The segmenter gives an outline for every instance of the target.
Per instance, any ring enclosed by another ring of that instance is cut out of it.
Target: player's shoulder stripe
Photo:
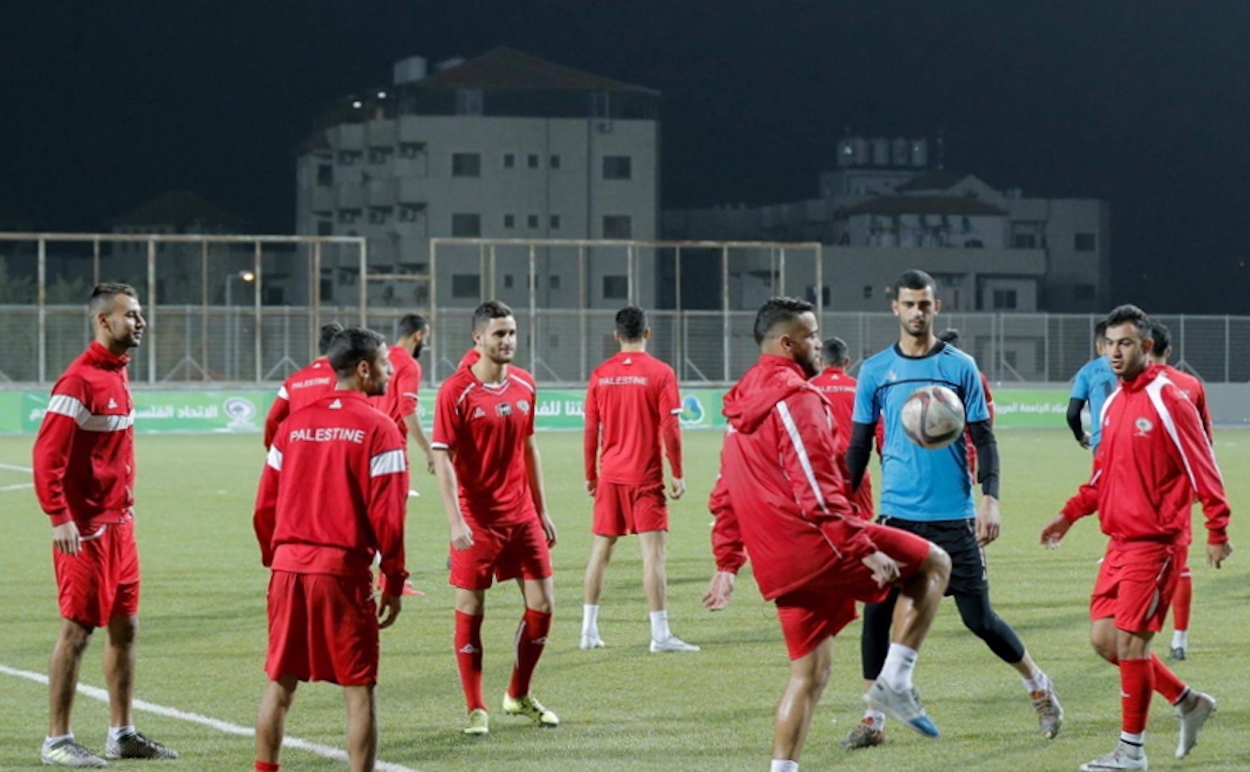
[[[405,451],[398,449],[394,449],[377,454],[370,459],[370,477],[377,477],[387,474],[402,473],[407,467]]]

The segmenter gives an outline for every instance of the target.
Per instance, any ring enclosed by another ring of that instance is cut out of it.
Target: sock
[[[582,636],[598,636],[597,624],[597,620],[599,609],[599,604],[583,604],[583,611]]]
[[[1050,687],[1051,683],[1045,673],[1039,669],[1032,678],[1024,678],[1022,681],[1025,687],[1030,693],[1043,691],[1047,691]]]
[[[1157,655],[1152,653],[1150,659],[1152,668],[1153,688],[1170,703],[1174,705],[1182,699],[1187,689],[1186,685]]]
[[[545,647],[552,617],[551,613],[526,608],[516,634],[516,657],[508,694],[515,699],[529,694],[531,678]]]
[[[1173,625],[1175,632],[1172,647],[1178,646],[1175,635],[1183,636],[1189,627],[1192,598],[1192,576],[1189,568],[1184,566],[1177,583],[1172,602]],[[1185,646],[1182,638],[1181,646]]]
[[[671,633],[668,623],[667,610],[655,611],[649,613],[652,640],[657,641],[662,641],[671,637]]]
[[[1133,733],[1121,732],[1119,746],[1118,750],[1124,755],[1134,759],[1140,759],[1144,754],[1144,732],[1140,733]]]
[[[118,740],[125,736],[136,734],[136,728],[132,725],[125,725],[127,726],[115,727],[110,727],[108,733],[109,739]]]
[[[482,664],[483,656],[481,638],[482,615],[474,616],[456,610],[454,641],[458,669],[468,711],[487,708],[482,696]]]
[[[918,654],[915,650],[898,643],[891,643],[888,652],[885,663],[879,675],[879,679],[896,692],[912,688],[912,675]]]
[[[799,766],[798,761],[775,759],[771,761],[770,772],[798,772]]]
[[[45,739],[44,746],[49,747],[65,741],[71,741],[75,738],[72,732],[68,733],[69,734],[54,736],[47,736]]]
[[[1188,649],[1187,630],[1176,629],[1173,634],[1171,642],[1171,648],[1175,649],[1177,648]]]
[[[886,718],[884,713],[869,707],[864,713],[864,722],[870,723],[872,728],[880,730],[884,729],[885,722]]]
[[[1151,661],[1146,658],[1120,661],[1122,716],[1122,734],[1137,735],[1145,731],[1154,684],[1153,669]]]
[[[254,764],[254,772],[279,772],[280,767],[280,763],[273,763],[257,760]]]

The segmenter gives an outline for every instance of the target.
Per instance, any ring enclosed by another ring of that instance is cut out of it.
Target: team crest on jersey
[[[524,414],[528,415],[530,408],[530,403],[526,400],[519,400],[517,404],[519,410]]]
[[[1135,436],[1142,437],[1148,437],[1154,426],[1150,420],[1144,417],[1136,419],[1135,424],[1136,431]]]
[[[495,407],[497,415],[504,417],[511,416],[512,412],[512,407],[511,403],[504,402],[502,403],[498,403]]]

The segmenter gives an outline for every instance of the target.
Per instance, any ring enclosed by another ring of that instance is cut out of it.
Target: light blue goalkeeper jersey
[[[901,427],[901,413],[904,402],[916,389],[933,384],[947,386],[963,400],[967,422],[989,421],[989,414],[977,366],[972,356],[941,342],[931,352],[921,357],[905,357],[896,345],[865,360],[859,371],[853,419],[855,423],[872,424],[883,420],[881,515],[914,521],[958,520],[975,517],[972,483],[963,441],[957,441],[940,450],[929,450],[912,443]]]
[[[1101,438],[1101,423],[1100,419],[1104,402],[1118,386],[1118,377],[1112,372],[1107,356],[1099,356],[1084,365],[1076,374],[1070,398],[1085,401],[1088,405],[1090,417],[1090,442],[1091,450],[1097,448]]]

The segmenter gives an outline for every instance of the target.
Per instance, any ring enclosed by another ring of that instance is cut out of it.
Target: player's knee
[[[930,549],[925,561],[925,565],[929,573],[935,574],[941,576],[944,580],[948,580],[951,572],[952,566],[951,558],[947,552],[939,546],[935,544],[930,544]]]

